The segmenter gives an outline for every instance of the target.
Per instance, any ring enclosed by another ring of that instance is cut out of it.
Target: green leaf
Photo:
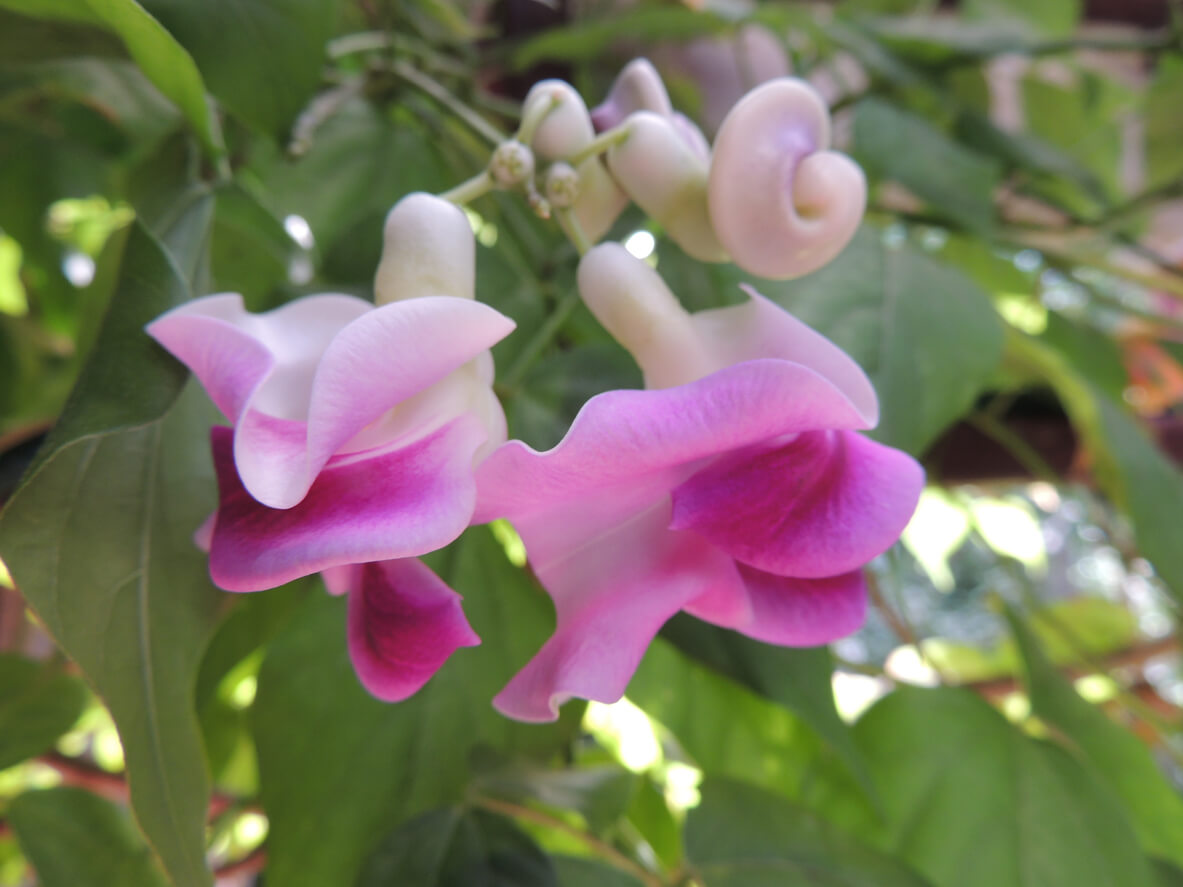
[[[879,395],[881,420],[872,437],[918,455],[951,423],[962,416],[989,382],[999,364],[1003,348],[1003,329],[987,295],[962,273],[906,244],[888,245],[878,230],[866,225],[837,259],[821,270],[792,282],[761,282],[756,287],[845,349],[868,373]]]
[[[207,449],[209,406],[195,388],[178,400],[185,372],[141,331],[143,324],[187,296],[187,288],[161,246],[137,222],[129,235],[116,292],[93,353],[62,417],[26,480],[0,516],[0,552],[30,604],[63,650],[76,661],[110,709],[123,742],[134,813],[177,886],[209,883],[204,860],[204,830],[209,787],[192,694],[202,652],[215,623],[221,598],[209,583],[205,559],[192,543],[192,534],[213,508],[215,487]]]
[[[717,628],[685,615],[678,615],[663,628],[661,635],[687,656],[791,711],[805,722],[843,761],[865,788],[871,787],[849,728],[838,714],[831,685],[833,660],[828,647],[800,648],[780,647],[755,641],[735,632]]]
[[[1183,799],[1166,780],[1148,749],[1139,738],[1117,725],[1103,712],[1080,697],[1072,685],[1046,658],[1033,635],[1013,610],[1008,607],[1006,615],[1024,661],[1027,687],[1033,713],[1062,732],[1103,782],[1107,784],[1124,804],[1146,849],[1159,856],[1183,865]]]
[[[872,177],[894,180],[931,205],[932,211],[953,222],[974,231],[988,231],[994,224],[993,192],[1000,182],[1000,167],[994,159],[962,146],[933,125],[930,120],[873,97],[862,101],[856,106],[854,126],[854,153]]]
[[[85,709],[89,698],[88,691],[81,681],[62,672],[57,668],[9,654],[0,654],[0,771],[45,751],[63,734],[69,731]]]
[[[346,104],[316,132],[310,151],[294,162],[277,156],[258,168],[273,213],[278,219],[294,213],[306,219],[315,237],[317,252],[329,262],[335,249],[348,250],[347,260],[331,262],[338,279],[370,285],[382,246],[382,219],[394,203],[402,196],[413,191],[442,191],[454,183],[433,139],[410,117],[394,120],[360,98]]]
[[[381,842],[354,883],[355,887],[469,887],[473,885],[492,887],[557,887],[555,873],[549,859],[528,836],[506,819],[480,810],[468,811],[446,809],[428,813],[402,826]]]
[[[550,859],[556,874],[559,887],[643,887],[640,881],[631,875],[596,860],[568,856],[554,855]]]
[[[212,157],[219,158],[226,153],[218,121],[206,99],[204,83],[192,57],[157,20],[135,0],[0,0],[0,4],[29,15],[67,18],[92,24],[101,23],[119,35],[131,56],[156,87],[181,110]]]
[[[1081,377],[1065,357],[1036,340],[1014,333],[1008,341],[1008,361],[1041,381],[1052,384],[1093,458],[1093,473],[1102,488],[1132,520],[1139,549],[1153,564],[1175,598],[1183,602],[1183,546],[1179,546],[1176,528],[1183,525],[1183,472],[1160,450],[1128,412],[1089,381]]]
[[[108,801],[81,789],[61,787],[22,794],[13,801],[7,811],[8,819],[26,856],[38,875],[38,883],[43,887],[164,887],[166,882],[154,864],[151,852],[123,810]]]
[[[195,59],[211,91],[222,103],[245,121],[271,134],[282,134],[320,84],[326,44],[333,32],[338,12],[339,0],[203,0],[197,4],[180,0],[143,0],[144,7],[159,19]]]
[[[723,32],[728,23],[716,14],[684,6],[671,6],[643,3],[613,13],[610,17],[587,18],[566,26],[549,29],[525,42],[513,52],[511,65],[518,70],[523,70],[545,60],[586,61],[601,57],[605,51],[617,43],[622,33],[628,33],[635,39],[678,41]]]
[[[345,648],[345,601],[318,594],[304,606],[271,645],[259,675],[258,694],[253,709],[263,805],[270,819],[268,880],[271,887],[317,887],[329,883],[350,883],[374,842],[409,816],[459,799],[467,782],[470,751],[479,746],[512,751],[517,755],[547,754],[566,741],[567,725],[524,725],[507,720],[492,710],[490,699],[540,646],[551,625],[544,595],[524,571],[511,565],[487,528],[475,528],[439,556],[441,577],[465,596],[465,613],[482,640],[481,647],[459,650],[421,692],[401,704],[384,704],[369,696],[357,682]],[[580,717],[580,708],[569,706],[565,717]]]
[[[279,300],[271,297],[274,289],[288,281],[288,267],[295,251],[295,244],[284,228],[282,222],[239,185],[233,184],[218,191],[211,245],[211,261],[214,292],[242,292],[248,310],[259,312],[278,306]]]
[[[1156,875],[1158,879],[1157,883],[1158,887],[1183,887],[1183,870],[1165,862],[1155,860],[1153,863]]]
[[[1078,23],[1081,13],[1080,0],[1040,0],[1033,2],[1026,0],[967,0],[962,9],[967,20],[988,22],[993,25],[1010,22],[1032,30],[1045,37],[1066,37],[1072,34]]]
[[[939,887],[1150,887],[1153,883],[1150,868],[1125,817],[1106,788],[1059,747],[1026,737],[977,695],[964,690],[907,688],[895,691],[872,707],[856,725],[855,733],[868,760],[889,816],[884,847],[908,862]]]
[[[1159,56],[1157,71],[1145,95],[1146,159],[1149,185],[1164,184],[1183,176],[1183,152],[1178,151],[1183,139],[1183,119],[1178,112],[1178,97],[1183,90],[1183,60],[1176,55],[1165,53]]]
[[[900,863],[862,844],[803,809],[774,794],[747,784],[708,777],[701,789],[702,801],[688,816],[685,831],[686,855],[703,887],[900,887],[926,887],[925,880]]]

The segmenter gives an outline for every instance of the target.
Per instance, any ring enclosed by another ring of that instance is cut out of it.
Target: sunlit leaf
[[[58,738],[72,727],[85,709],[89,695],[81,680],[63,673],[59,668],[8,654],[0,654],[0,771],[6,768],[47,750]]]

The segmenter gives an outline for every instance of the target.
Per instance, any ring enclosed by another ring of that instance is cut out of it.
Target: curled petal
[[[570,511],[570,502],[611,487],[638,487],[648,483],[664,483],[667,491],[681,482],[706,459],[782,435],[822,429],[849,429],[866,427],[862,413],[829,381],[808,367],[783,360],[753,360],[717,371],[697,381],[667,389],[648,391],[617,390],[594,396],[580,411],[564,439],[554,448],[541,454],[517,440],[503,445],[477,467],[478,501],[474,523],[505,517],[516,523],[526,515]]]
[[[727,256],[715,234],[707,204],[707,163],[686,140],[670,119],[648,111],[640,111],[631,115],[627,123],[628,137],[607,151],[607,165],[616,181],[637,204],[665,227],[668,234],[692,257],[704,261],[724,261]]]
[[[527,95],[522,107],[527,111],[539,103],[553,103],[552,107],[536,130],[531,146],[541,160],[553,161],[566,160],[588,146],[596,136],[589,112],[581,96],[568,84],[559,80],[546,80],[535,84]],[[585,235],[593,242],[600,240],[626,206],[629,199],[611,177],[598,157],[591,157],[577,166],[579,178],[579,195],[572,209]]]
[[[861,413],[865,429],[878,424],[879,408],[875,390],[860,366],[845,352],[828,339],[750,287],[743,286],[750,300],[744,304],[699,312],[691,316],[691,323],[703,348],[708,351],[714,366],[725,366],[757,358],[778,358],[805,365],[829,380]]]
[[[360,681],[371,694],[384,701],[393,702],[404,700],[419,690],[458,648],[478,645],[480,641],[467,622],[461,608],[461,597],[416,558],[355,565],[349,569],[347,637],[350,657]]]
[[[537,572],[555,602],[557,625],[554,635],[494,700],[494,706],[509,717],[527,721],[553,721],[562,702],[574,697],[613,703],[621,697],[644,652],[661,626],[689,601],[708,593],[717,586],[737,586],[740,578],[732,561],[692,535],[666,532],[669,510],[667,501],[652,507]]]
[[[860,168],[849,158],[826,149],[829,142],[829,116],[824,103],[807,83],[789,77],[768,82],[750,93],[731,110],[716,137],[708,187],[710,214],[718,238],[737,264],[749,272],[774,280],[809,274],[835,257],[853,236],[866,206],[866,181]]]
[[[465,215],[458,207],[443,199],[421,192],[403,197],[387,215],[384,228],[384,248],[374,283],[376,304],[381,305],[400,300],[425,296],[448,296],[471,299],[475,296],[475,244],[472,229]]]
[[[806,432],[781,445],[761,445],[728,453],[706,466],[674,490],[671,530],[693,530],[742,563],[781,576],[820,578],[854,570],[892,546],[913,514],[924,482],[924,470],[909,456],[850,431]]]
[[[367,453],[365,458],[337,457],[317,477],[304,498],[294,508],[272,509],[261,504],[243,487],[232,456],[232,430],[217,426],[210,432],[219,487],[219,505],[211,539],[210,570],[214,583],[229,591],[253,591],[273,587],[300,577],[336,566],[418,556],[453,542],[469,523],[476,494],[472,470],[472,456],[485,439],[487,431],[473,415],[463,415],[432,434],[406,446],[379,453]]]
[[[686,611],[705,621],[736,630],[760,641],[785,646],[814,646],[828,643],[857,631],[866,619],[866,587],[862,572],[854,571],[835,576],[815,579],[787,578],[763,572],[741,564],[737,567],[742,581],[737,592],[733,587],[706,595],[688,604]]]
[[[669,116],[674,112],[662,78],[649,60],[644,58],[637,58],[628,63],[618,75],[606,99],[589,113],[596,132],[602,132],[618,125],[631,114],[637,111],[650,111],[662,116]]]

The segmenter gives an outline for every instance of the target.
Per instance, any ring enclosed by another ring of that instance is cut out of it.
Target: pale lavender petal
[[[304,420],[307,414],[312,381],[317,364],[331,341],[345,326],[373,309],[371,304],[347,295],[320,295],[301,298],[265,314],[253,314],[245,310],[240,294],[220,294],[190,301],[156,319],[146,327],[147,332],[194,372],[218,408],[232,421],[236,421],[253,399],[254,408],[281,418]]]
[[[513,322],[492,308],[472,300],[440,296],[398,301],[369,311],[339,332],[322,355],[310,389],[305,446],[294,432],[276,433],[276,423],[269,417],[258,417],[253,410],[239,422],[235,436],[235,458],[245,486],[257,500],[273,508],[288,508],[301,501],[320,469],[357,434],[397,405],[439,381],[505,337],[514,327]]]
[[[477,469],[479,495],[475,523],[504,517],[517,521],[523,515],[542,512],[611,486],[634,484],[652,476],[680,481],[679,469],[739,447],[747,446],[781,435],[819,429],[861,428],[867,423],[858,409],[831,383],[808,367],[780,360],[754,360],[724,369],[689,384],[655,391],[615,391],[595,396],[583,407],[562,443],[542,454],[514,440],[496,450]]]
[[[322,471],[304,499],[291,509],[271,509],[257,502],[241,484],[232,456],[230,428],[212,428],[214,461],[219,483],[220,501],[210,555],[211,576],[217,585],[230,591],[250,591],[273,587],[304,575],[342,565],[417,556],[451,543],[469,523],[475,498],[472,459],[488,433],[474,416],[465,414],[430,435],[400,448],[333,459]]]
[[[763,642],[784,646],[813,646],[828,643],[857,631],[864,622],[866,610],[866,588],[862,571],[853,571],[831,577],[812,579],[784,578],[743,565],[739,565],[739,573],[743,581],[743,591],[732,598],[730,607],[720,606],[722,595],[716,595],[713,607],[701,600],[693,602],[685,609],[702,619],[740,632]]]
[[[923,469],[907,454],[871,441],[852,431],[806,432],[786,443],[756,446],[730,453],[710,464],[674,490],[671,529],[695,531],[743,563],[782,576],[817,578],[836,575],[858,568],[894,544],[916,508],[924,480]]]
[[[750,287],[742,286],[750,300],[740,305],[699,312],[691,315],[691,322],[703,344],[717,365],[724,366],[758,358],[779,358],[807,366],[831,382],[860,412],[866,429],[878,424],[879,407],[875,390],[861,367],[844,351],[828,339]]]
[[[461,607],[461,598],[420,561],[412,558],[356,565],[353,569],[348,599],[348,647],[353,666],[361,682],[370,693],[383,701],[399,702],[417,692],[458,648],[478,645],[480,640],[468,624]]]
[[[574,697],[613,703],[621,697],[646,648],[662,625],[689,601],[711,592],[717,586],[737,586],[740,581],[734,562],[692,534],[667,532],[668,503],[661,503],[537,572],[555,602],[557,623],[555,634],[494,700],[494,706],[509,717],[526,721],[553,721],[562,702]],[[529,551],[532,542],[528,533],[522,535]]]

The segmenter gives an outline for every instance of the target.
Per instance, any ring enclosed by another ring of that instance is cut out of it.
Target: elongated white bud
[[[468,298],[475,297],[475,243],[472,229],[464,213],[452,203],[427,193],[413,193],[401,199],[388,213],[384,228],[384,245],[374,284],[376,304],[381,305],[396,301],[428,295],[441,295]]]
[[[627,194],[647,213],[663,225],[669,235],[692,257],[704,261],[722,261],[728,258],[713,229],[707,202],[708,164],[686,141],[670,119],[642,110],[631,115],[627,124],[629,137],[608,151],[607,160],[610,171]]]
[[[530,145],[540,161],[568,160],[589,145],[596,135],[585,103],[572,86],[560,80],[548,80],[535,84],[527,95],[523,107],[529,110],[536,102],[546,102],[552,106],[535,131]],[[592,241],[600,239],[627,205],[628,200],[598,158],[592,157],[577,166],[581,193],[572,209],[585,235]]]
[[[784,279],[807,274],[832,260],[850,240],[859,224],[866,206],[866,181],[861,169],[846,156],[829,150],[829,113],[823,101],[806,82],[792,78],[783,78],[763,84],[743,98],[727,116],[716,137],[709,178],[709,211],[718,239],[742,269],[765,278]]]
[[[577,273],[579,292],[584,302],[601,323],[632,355],[643,371],[647,388],[669,387],[697,379],[713,371],[689,315],[655,270],[627,252],[621,244],[609,242],[594,247],[581,260]]]

